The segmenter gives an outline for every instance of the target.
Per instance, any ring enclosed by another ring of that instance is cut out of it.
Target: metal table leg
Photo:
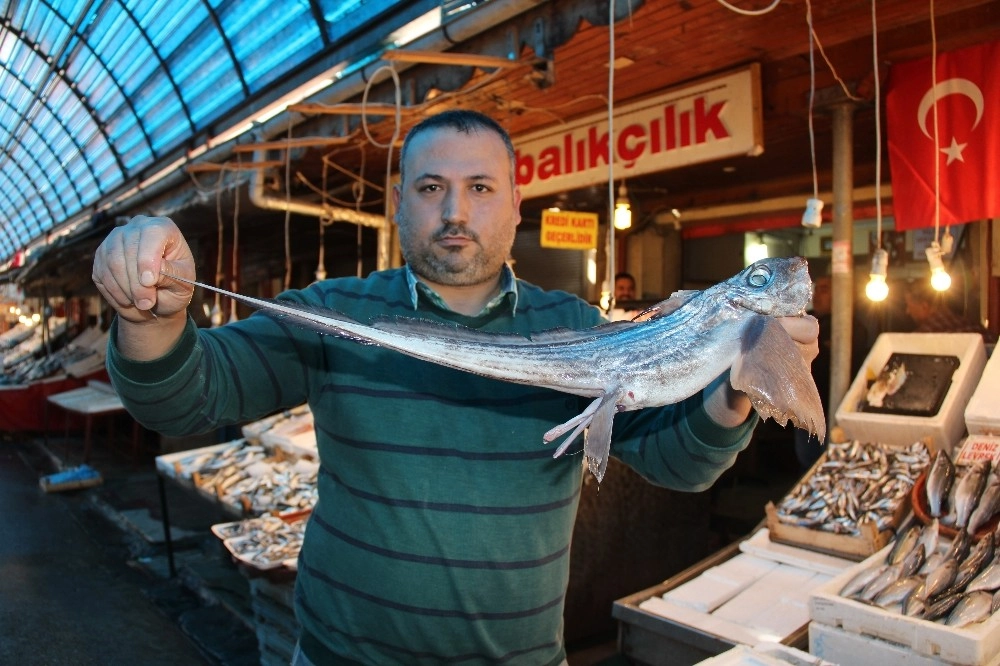
[[[170,578],[176,577],[176,571],[174,559],[172,540],[168,512],[168,508],[166,496],[165,485],[162,475],[157,472],[158,485],[164,536],[167,553]]]

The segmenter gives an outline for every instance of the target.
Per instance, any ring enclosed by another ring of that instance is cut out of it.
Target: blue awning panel
[[[6,21],[0,27],[0,144],[3,148],[0,178],[0,264],[59,225],[90,214],[116,192],[166,165],[197,136],[214,136],[226,130],[247,103],[274,98],[303,82],[291,80],[296,73],[337,51],[375,20],[403,23],[434,4],[425,0],[0,0],[0,12]]]

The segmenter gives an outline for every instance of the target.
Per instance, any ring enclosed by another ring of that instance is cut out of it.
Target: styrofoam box
[[[903,646],[868,636],[850,632],[812,621],[809,626],[809,653],[818,658],[845,666],[852,665],[876,664],[880,666],[941,666],[944,662],[939,658],[920,655]],[[1000,666],[1000,654],[992,657],[991,661],[984,662],[983,666]]]
[[[910,617],[869,604],[842,597],[838,593],[851,578],[862,570],[883,561],[891,545],[812,591],[810,598],[809,613],[812,622],[843,630],[850,633],[896,644],[900,650],[930,659],[927,663],[943,663],[961,666],[986,666],[1000,663],[1000,614],[995,614],[986,621],[962,628],[951,627],[945,624]],[[866,659],[862,662],[841,661],[844,663],[874,663],[885,666],[890,663],[923,664],[923,660],[886,662],[876,659]],[[819,655],[836,662],[834,655]],[[810,641],[811,645],[813,627],[810,623]]]
[[[998,396],[1000,396],[1000,354],[994,352],[986,364],[977,386],[965,410],[965,421],[969,434],[992,435],[1000,435],[1000,409],[998,409]]]
[[[836,419],[849,438],[867,442],[879,442],[895,446],[906,446],[930,436],[932,450],[943,449],[949,453],[965,432],[964,411],[981,376],[986,362],[985,350],[982,337],[976,333],[883,333],[877,339],[836,412]],[[867,393],[868,375],[877,376],[884,367],[892,353],[955,355],[961,363],[952,378],[952,383],[937,414],[931,417],[909,416],[856,411],[858,404]]]

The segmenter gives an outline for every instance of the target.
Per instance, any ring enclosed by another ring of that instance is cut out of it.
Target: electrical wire
[[[880,71],[878,53],[877,22],[876,11],[876,0],[872,0],[871,5],[872,18],[873,66],[874,78],[876,149],[875,180],[875,187],[877,250],[882,249],[882,209],[881,186],[881,115],[880,92]]]
[[[389,192],[391,188],[393,152],[395,145],[399,138],[401,131],[401,114],[402,110],[401,87],[398,73],[392,65],[386,65],[377,69],[372,75],[366,84],[362,98],[362,125],[366,136],[371,143],[377,147],[387,149],[387,158],[385,180],[385,193]],[[385,69],[391,74],[395,91],[394,102],[394,124],[392,136],[386,144],[378,143],[370,132],[368,127],[366,110],[369,92],[373,82],[378,74]],[[386,196],[384,209],[385,225],[391,224],[389,200]]]
[[[810,0],[806,0],[806,18],[809,31],[809,61],[810,81],[808,103],[808,129],[810,148],[813,189],[813,199],[819,200],[817,162],[815,142],[814,120],[815,84],[814,34],[811,4]]]
[[[933,110],[933,127],[934,143],[933,147],[934,163],[934,194],[935,198],[934,217],[934,243],[938,245],[940,228],[940,161],[938,153],[939,147],[939,135],[937,93],[937,78],[936,71],[937,49],[935,18],[935,0],[930,0],[929,6],[931,37],[931,90],[934,97]]]
[[[291,168],[290,159],[291,151],[292,127],[291,114],[289,114],[289,118],[287,134],[288,144],[285,151],[285,180],[286,200],[284,226],[285,270],[284,281],[284,290],[290,289],[291,284],[292,263],[291,256],[290,226],[291,212],[291,180],[290,176]]]
[[[614,130],[614,86],[615,36],[614,32],[615,22],[615,6],[616,0],[610,0],[609,5],[609,56],[607,105],[608,143],[609,147],[608,156],[608,216],[607,220],[608,232],[607,282],[609,295],[607,310],[608,314],[615,307],[614,278],[616,271],[615,229],[612,222],[615,201],[614,182],[615,151]]]
[[[717,0],[718,3],[736,13],[747,16],[759,16],[767,13],[775,9],[780,2],[780,0],[773,0],[772,4],[765,8],[758,10],[746,10],[736,7],[725,0]]]
[[[234,181],[233,191],[234,199],[233,222],[233,233],[232,264],[231,269],[232,273],[231,280],[231,291],[235,293],[239,292],[238,265],[239,231],[240,197],[239,192],[240,178],[236,177]],[[234,299],[230,299],[230,317],[229,321],[237,321],[237,301]],[[237,157],[237,174],[241,173],[241,162],[242,156],[238,152]]]

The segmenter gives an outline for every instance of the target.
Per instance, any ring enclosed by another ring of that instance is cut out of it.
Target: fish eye
[[[769,268],[765,266],[756,266],[747,278],[749,285],[756,287],[762,287],[767,285],[771,279],[771,272]]]

